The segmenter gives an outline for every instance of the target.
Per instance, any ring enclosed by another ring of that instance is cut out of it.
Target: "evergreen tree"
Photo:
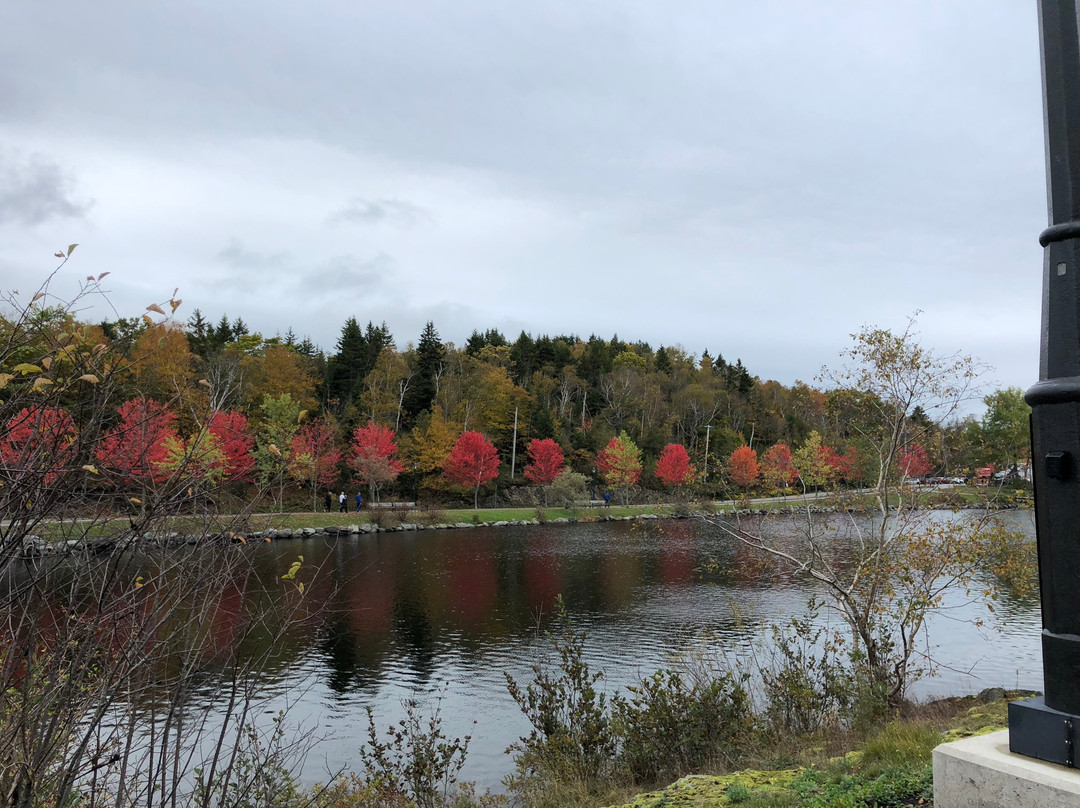
[[[667,350],[662,344],[655,354],[655,368],[657,372],[664,373],[669,373],[671,369],[671,365]]]
[[[200,310],[196,308],[187,323],[187,336],[191,352],[203,358],[207,358],[210,341],[210,336],[213,328],[203,316]]]
[[[234,334],[233,329],[228,320],[227,315],[223,314],[217,325],[208,336],[208,354],[213,354],[218,352],[226,345],[234,340]]]
[[[336,345],[336,352],[330,359],[327,366],[326,395],[330,401],[336,402],[335,410],[342,414],[359,394],[367,371],[368,346],[364,334],[355,317],[349,317],[342,328],[341,334]]]
[[[423,411],[429,409],[437,391],[437,378],[441,371],[445,353],[445,349],[433,324],[430,320],[421,334],[415,353],[413,382],[405,397],[404,410],[407,418],[410,422]]]
[[[511,368],[512,376],[518,384],[526,385],[536,365],[536,344],[528,333],[523,330],[511,348]]]
[[[486,344],[484,336],[474,329],[465,344],[465,352],[470,356],[476,356]]]
[[[367,346],[366,361],[362,369],[362,380],[374,368],[380,354],[386,348],[394,346],[394,341],[391,333],[385,321],[377,327],[370,320],[366,327],[364,338]]]

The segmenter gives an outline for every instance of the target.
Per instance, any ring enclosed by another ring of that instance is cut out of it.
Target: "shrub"
[[[458,808],[469,805],[500,805],[503,800],[486,793],[477,801],[473,784],[458,782],[458,776],[465,762],[471,736],[449,739],[443,731],[439,706],[426,718],[421,714],[418,701],[411,699],[402,703],[407,715],[395,725],[388,728],[386,742],[379,739],[371,709],[367,708],[368,720],[368,742],[361,747],[359,754],[368,783],[363,785],[360,794],[370,793],[371,786],[378,792],[381,806],[415,805],[419,808]]]
[[[554,507],[572,508],[589,500],[588,487],[588,480],[585,475],[567,470],[562,472],[548,488],[548,502]]]
[[[750,700],[742,681],[729,672],[704,683],[688,683],[676,672],[669,670],[657,672],[629,690],[630,697],[615,696],[612,701],[614,724],[621,746],[619,764],[634,782],[652,782],[671,779],[696,771],[721,758],[728,762],[734,758],[741,743],[746,741],[753,728]]]
[[[508,690],[532,725],[532,732],[509,749],[519,753],[515,761],[518,771],[518,780],[535,776],[573,779],[588,782],[608,773],[616,750],[616,740],[612,727],[606,695],[597,691],[596,685],[602,678],[602,673],[592,673],[584,657],[586,634],[574,632],[560,596],[556,606],[562,635],[549,638],[559,660],[554,670],[538,663],[532,667],[534,681],[522,688],[509,674],[505,674]]]
[[[772,732],[785,735],[809,733],[840,722],[849,717],[856,688],[853,676],[838,658],[838,645],[825,629],[816,624],[818,604],[811,600],[805,617],[793,619],[785,626],[772,626],[772,660],[761,671],[765,700],[765,716]]]

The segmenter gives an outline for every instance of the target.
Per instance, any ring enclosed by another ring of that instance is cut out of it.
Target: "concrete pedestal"
[[[933,751],[934,808],[1080,808],[1080,771],[1009,752],[1009,731],[1003,731],[944,744]]]

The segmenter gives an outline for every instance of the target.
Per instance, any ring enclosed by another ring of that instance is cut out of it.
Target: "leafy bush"
[[[572,508],[589,500],[588,487],[588,480],[585,475],[567,470],[562,472],[548,488],[548,501],[550,505],[555,507]]]
[[[509,674],[505,674],[508,690],[532,725],[532,732],[509,749],[519,753],[515,761],[520,777],[567,777],[581,781],[589,781],[608,773],[617,747],[606,695],[597,691],[596,685],[603,675],[591,672],[584,658],[584,650],[587,634],[574,632],[560,596],[556,603],[562,630],[559,638],[548,636],[559,660],[554,670],[538,663],[532,666],[534,681],[523,688]]]
[[[734,759],[741,743],[746,741],[753,728],[750,700],[742,682],[729,672],[707,682],[687,684],[677,672],[668,670],[657,672],[629,690],[630,697],[615,696],[612,701],[614,728],[620,742],[619,764],[635,782],[652,782],[675,778],[701,769],[719,758]]]
[[[499,805],[503,800],[486,793],[477,801],[473,784],[459,782],[457,778],[464,764],[471,736],[450,739],[443,733],[441,715],[438,707],[427,717],[422,716],[418,702],[411,699],[403,702],[407,717],[387,729],[387,741],[380,741],[370,707],[368,711],[368,743],[362,746],[359,753],[367,781],[366,785],[354,780],[358,805],[366,805],[360,798],[367,799],[373,787],[378,794],[379,806],[416,806],[420,808],[461,808],[468,805]],[[348,789],[338,789],[339,804],[350,796]]]
[[[857,688],[852,674],[838,658],[839,648],[835,638],[816,623],[819,605],[811,600],[806,616],[793,618],[786,626],[772,626],[771,664],[764,665],[761,673],[766,703],[765,718],[775,734],[805,734],[842,721],[849,715]]]

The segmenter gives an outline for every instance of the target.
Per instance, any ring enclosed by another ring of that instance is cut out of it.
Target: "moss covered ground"
[[[945,699],[912,709],[910,714],[887,725],[867,737],[849,736],[853,748],[837,756],[825,757],[826,745],[818,745],[812,739],[791,753],[800,760],[782,768],[749,769],[722,775],[698,774],[685,777],[662,789],[641,794],[616,808],[718,808],[731,805],[756,808],[927,808],[933,805],[931,755],[934,748],[941,743],[999,730],[1007,726],[1007,702],[1031,693],[993,689],[976,696]]]

